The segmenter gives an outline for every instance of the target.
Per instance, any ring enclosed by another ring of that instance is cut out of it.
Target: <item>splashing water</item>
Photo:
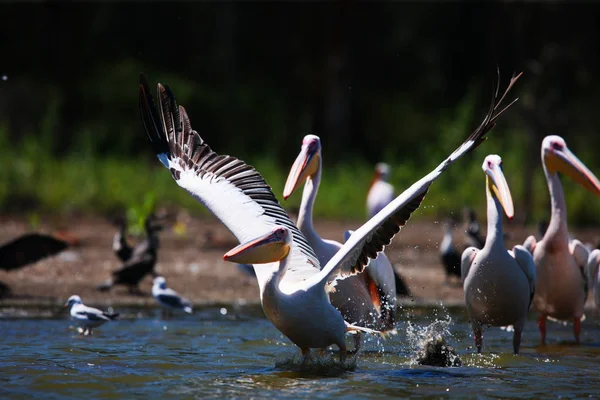
[[[326,376],[337,376],[346,372],[355,370],[357,363],[357,353],[348,356],[344,362],[339,362],[339,353],[328,351],[322,353],[312,351],[309,360],[297,352],[291,355],[282,355],[277,357],[275,363],[276,368],[288,371],[299,372],[313,375]]]
[[[437,319],[432,323],[426,326],[418,326],[410,322],[407,328],[407,336],[408,344],[412,349],[412,356],[410,360],[410,365],[424,365],[443,366],[447,367],[452,366],[460,366],[462,363],[454,348],[447,343],[446,338],[454,338],[449,329],[452,321],[450,316],[447,312],[444,320]]]

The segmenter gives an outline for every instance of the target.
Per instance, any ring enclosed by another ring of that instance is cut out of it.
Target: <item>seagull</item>
[[[436,168],[411,186],[365,224],[358,228],[325,266],[321,266],[315,253],[304,236],[290,219],[273,194],[271,189],[255,169],[236,158],[215,153],[193,128],[184,108],[178,105],[169,87],[158,84],[159,108],[155,105],[144,76],[142,74],[139,90],[139,97],[142,122],[151,146],[160,162],[167,168],[176,182],[213,213],[228,228],[241,244],[223,255],[225,261],[253,264],[257,278],[263,310],[270,321],[301,350],[305,361],[310,359],[310,349],[336,345],[339,349],[340,361],[344,361],[347,354],[344,334],[359,332],[377,333],[375,331],[348,323],[330,303],[329,292],[334,289],[336,281],[363,271],[368,262],[384,249],[421,203],[431,184],[456,160],[479,146],[496,123],[498,118],[514,101],[498,112],[497,107],[505,96],[498,99],[496,87],[491,105],[481,125],[449,156]],[[515,83],[517,77],[512,79],[508,89]]]
[[[191,304],[187,299],[183,298],[176,292],[173,289],[167,288],[166,279],[161,276],[157,276],[153,282],[152,293],[157,302],[163,307],[163,316],[168,316],[171,310],[182,310],[189,314],[193,313]]]
[[[551,215],[549,224],[543,238],[538,242],[533,235],[527,238],[524,245],[533,256],[536,267],[536,292],[533,301],[534,308],[539,314],[538,325],[541,336],[541,344],[545,345],[546,333],[546,321],[548,317],[558,320],[573,320],[575,341],[579,344],[581,324],[588,288],[586,267],[588,263],[589,252],[580,241],[569,237],[566,214],[566,202],[558,172],[562,172],[594,194],[600,197],[600,181],[568,148],[564,139],[559,136],[551,135],[544,138],[541,148],[542,163],[550,193],[551,205]]]
[[[502,209],[510,220],[514,217],[514,209],[511,194],[503,173],[501,158],[497,155],[489,155],[484,160],[482,168],[486,176],[487,215],[488,221],[487,237],[483,248],[469,247],[463,252],[461,268],[464,285],[464,294],[473,330],[477,352],[481,353],[482,341],[482,325],[500,326],[513,325],[514,329],[513,340],[513,352],[519,354],[521,336],[535,290],[535,266],[531,254],[521,245],[515,246],[512,251],[506,251],[502,229]]]
[[[117,313],[105,312],[98,309],[86,306],[83,304],[81,298],[77,295],[72,295],[65,304],[65,307],[70,307],[70,315],[80,326],[79,333],[85,335],[92,335],[93,333],[92,329],[100,326],[109,321],[114,320],[120,315]]]

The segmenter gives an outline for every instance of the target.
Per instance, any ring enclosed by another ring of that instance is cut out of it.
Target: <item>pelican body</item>
[[[546,317],[562,320],[572,320],[574,324],[574,334],[576,342],[579,343],[580,325],[587,294],[587,268],[589,252],[579,240],[569,240],[566,213],[566,203],[563,190],[557,172],[562,172],[593,193],[600,197],[600,180],[568,149],[565,140],[559,136],[551,135],[543,139],[541,152],[542,162],[551,197],[551,215],[548,227],[542,239],[538,243],[533,235],[528,237],[523,245],[532,253],[536,268],[536,292],[533,301],[534,308],[539,314],[538,324],[541,335],[541,343],[545,345],[546,331]]]
[[[146,81],[142,74],[139,95],[142,121],[149,141],[158,159],[170,172],[175,181],[212,212],[233,234],[241,244],[224,255],[225,260],[237,263],[252,264],[256,273],[263,309],[268,319],[286,336],[300,348],[305,357],[309,357],[311,348],[324,348],[332,344],[339,346],[342,361],[346,356],[345,333],[358,331],[371,332],[375,331],[345,322],[341,313],[332,306],[328,295],[336,281],[362,272],[370,259],[377,257],[420,205],[431,184],[453,163],[462,156],[478,147],[506,109],[496,110],[504,95],[499,100],[495,88],[492,103],[481,125],[448,157],[436,168],[397,197],[374,217],[356,230],[328,262],[322,267],[311,246],[283,209],[262,177],[254,168],[233,157],[215,153],[192,127],[185,109],[177,104],[168,86],[158,85],[159,109],[155,106]]]
[[[465,299],[472,324],[477,352],[481,352],[482,342],[482,325],[499,326],[514,325],[513,348],[515,354],[519,353],[521,336],[535,289],[535,268],[532,257],[524,247],[519,245],[515,246],[512,251],[507,251],[504,244],[502,225],[502,209],[511,220],[514,214],[512,198],[502,170],[502,159],[496,155],[489,155],[484,161],[482,168],[486,176],[486,186],[488,233],[483,248],[469,247],[463,253],[461,264]]]
[[[382,251],[375,260],[370,260],[365,272],[337,281],[335,291],[331,292],[329,296],[332,303],[342,314],[345,320],[354,324],[379,330],[390,331],[394,329],[396,309],[396,291],[392,266]],[[300,186],[304,185],[302,199],[296,224],[304,235],[315,252],[321,265],[326,265],[329,260],[342,248],[342,244],[334,240],[322,239],[314,228],[312,215],[313,209],[320,183],[322,170],[322,149],[320,138],[314,135],[306,135],[303,140],[301,150],[290,170],[284,189],[283,198],[288,199]]]

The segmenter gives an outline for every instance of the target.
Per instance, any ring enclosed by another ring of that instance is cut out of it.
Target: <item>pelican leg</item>
[[[358,332],[354,335],[353,339],[354,343],[354,349],[353,353],[358,353],[359,349],[360,350],[362,342],[362,336],[360,332]]]
[[[308,348],[301,348],[301,350],[303,358],[302,365],[305,365],[312,360],[312,358],[310,348],[306,347]]]
[[[575,339],[577,344],[580,344],[580,340],[581,322],[581,317],[574,317],[574,333]]]
[[[513,348],[514,354],[519,354],[522,332],[522,328],[518,328],[514,327],[513,342]]]
[[[541,338],[541,345],[545,345],[546,343],[546,315],[541,315],[539,316],[538,323],[538,327],[540,332]]]
[[[482,345],[482,328],[480,324],[474,324],[473,327],[475,345],[477,350],[477,353],[481,353]]]
[[[339,346],[340,354],[340,363],[344,363],[347,357],[347,349],[345,345],[346,344]]]

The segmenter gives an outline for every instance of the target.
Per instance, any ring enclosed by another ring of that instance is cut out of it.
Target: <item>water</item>
[[[533,313],[526,327],[521,356],[511,355],[512,333],[494,327],[484,333],[484,355],[473,354],[472,337],[465,312],[461,309],[408,308],[403,310],[397,335],[379,343],[376,338],[369,338],[355,362],[344,368],[330,360],[338,355],[333,351],[323,356],[329,367],[301,367],[295,347],[264,318],[259,307],[247,307],[225,312],[219,308],[202,309],[194,314],[165,321],[158,319],[158,312],[153,310],[121,310],[124,319],[99,327],[91,338],[78,335],[64,312],[52,318],[0,319],[0,397],[87,398],[137,398],[144,397],[211,398],[235,397],[316,398],[378,398],[392,396],[419,398],[438,398],[450,395],[462,398],[600,398],[600,318],[588,316],[582,327],[582,346],[573,345],[571,327],[549,323],[549,346],[536,348],[539,339]],[[419,339],[436,323],[436,328],[459,353],[463,363],[461,367],[443,368],[413,365]]]

